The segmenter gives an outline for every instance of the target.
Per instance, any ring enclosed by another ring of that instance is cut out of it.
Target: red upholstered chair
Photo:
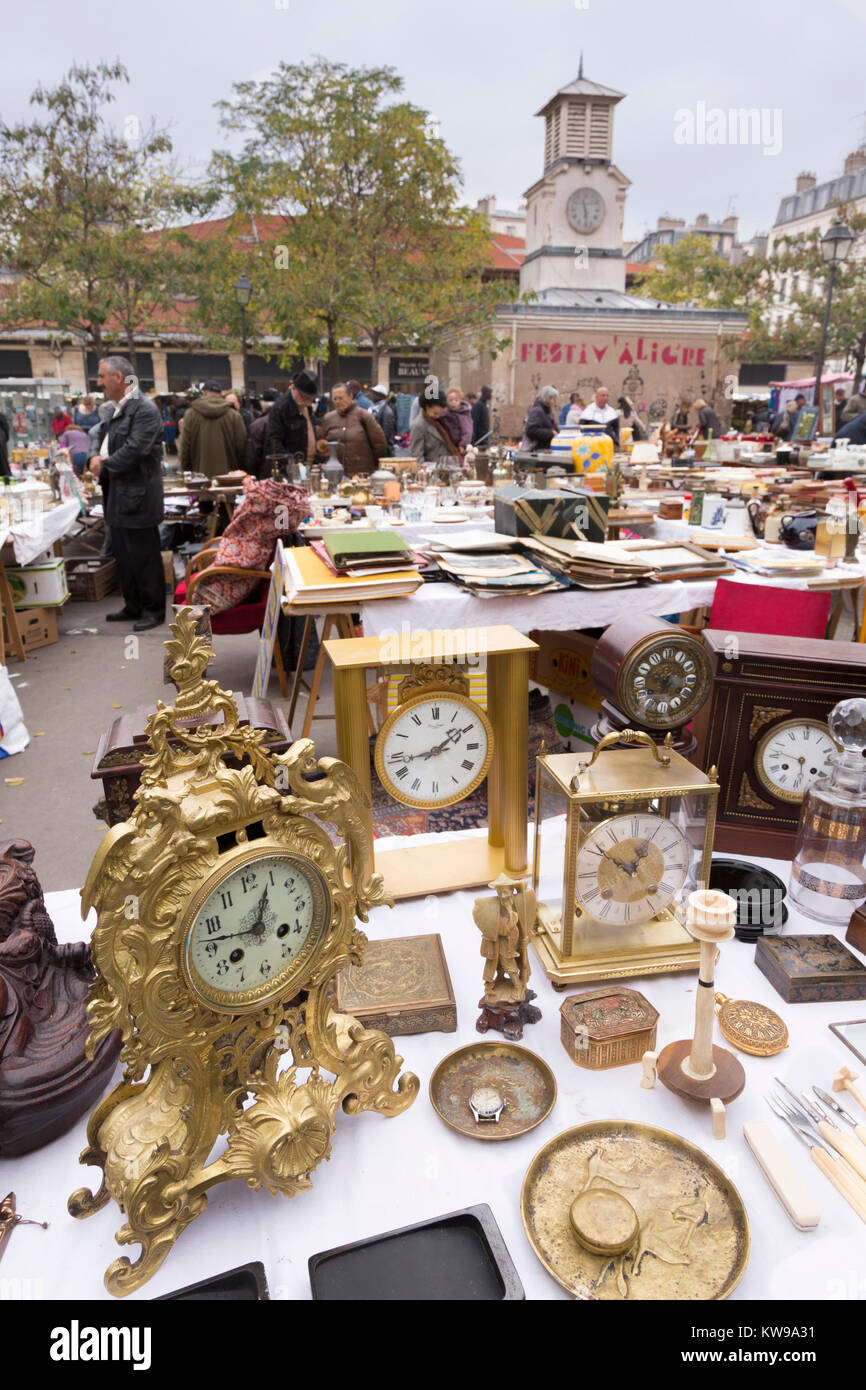
[[[270,570],[247,569],[234,566],[213,565],[213,561],[220,541],[215,540],[192,557],[187,567],[185,579],[178,584],[175,590],[175,604],[195,603],[195,590],[201,579],[225,575],[255,578],[260,581],[253,592],[240,603],[229,609],[211,615],[211,629],[214,635],[235,635],[260,631],[264,617],[271,577]],[[289,695],[279,643],[275,641],[274,660],[283,698]]]
[[[710,628],[736,632],[758,633],[824,639],[832,600],[832,594],[736,582],[720,578],[717,583],[708,624]]]

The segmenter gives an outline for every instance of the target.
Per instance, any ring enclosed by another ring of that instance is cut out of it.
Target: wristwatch
[[[469,1097],[469,1106],[477,1124],[485,1122],[493,1122],[498,1123],[502,1112],[505,1107],[505,1102],[501,1095],[493,1088],[488,1086],[484,1086],[476,1089]]]

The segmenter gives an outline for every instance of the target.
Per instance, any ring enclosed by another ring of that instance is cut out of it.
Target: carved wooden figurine
[[[103,1039],[90,1061],[84,1051],[89,1026],[85,1016],[85,999],[94,976],[87,943],[58,944],[33,865],[34,848],[23,839],[0,842],[0,1158],[26,1154],[62,1134],[92,1106],[109,1081],[121,1045],[119,1032]]]
[[[509,1039],[521,1039],[525,1025],[537,1022],[541,1017],[541,1011],[531,1003],[536,993],[527,987],[531,973],[528,954],[529,933],[536,913],[535,895],[523,880],[515,880],[502,873],[490,886],[495,892],[495,896],[476,899],[472,916],[482,935],[481,953],[484,960],[484,994],[479,1004],[482,1011],[476,1023],[477,1031],[484,1033],[493,1028]]]

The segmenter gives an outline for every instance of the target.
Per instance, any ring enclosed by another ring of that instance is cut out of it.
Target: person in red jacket
[[[53,435],[56,439],[68,429],[72,426],[72,419],[64,409],[57,407],[53,413],[51,422],[51,426]]]

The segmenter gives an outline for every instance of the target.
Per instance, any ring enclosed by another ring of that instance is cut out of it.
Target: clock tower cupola
[[[577,79],[556,92],[536,114],[544,118],[543,176],[526,191],[527,209],[526,255],[521,275],[521,290],[586,290],[602,288],[625,291],[625,269],[622,238],[626,191],[631,183],[613,163],[614,108],[626,95],[584,78],[582,54]]]

